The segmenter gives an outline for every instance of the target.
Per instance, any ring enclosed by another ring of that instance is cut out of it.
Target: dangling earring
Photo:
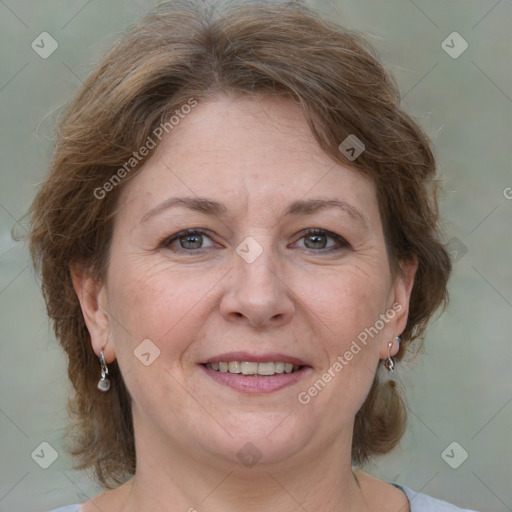
[[[110,386],[110,380],[108,377],[108,369],[104,355],[102,349],[100,349],[100,356],[101,374],[101,378],[98,383],[97,388],[101,391],[105,392],[109,390]]]
[[[388,358],[384,361],[384,365],[388,371],[388,372],[393,373],[395,372],[395,366],[394,361],[390,354],[390,350],[393,345],[393,341],[389,341],[388,344]],[[401,340],[400,336],[395,336],[394,340],[398,343],[398,346],[400,344]]]

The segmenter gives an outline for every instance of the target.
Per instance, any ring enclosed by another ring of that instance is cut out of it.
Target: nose
[[[290,284],[286,282],[286,276],[279,264],[268,255],[269,251],[265,250],[255,261],[249,263],[237,254],[234,255],[234,268],[228,275],[227,287],[221,301],[220,307],[221,313],[226,320],[241,324],[246,324],[253,328],[261,328],[278,327],[289,322],[295,313],[295,302]]]

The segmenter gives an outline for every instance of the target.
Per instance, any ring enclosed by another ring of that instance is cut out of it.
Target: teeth
[[[260,363],[258,364],[257,373],[260,375],[273,375],[275,372],[275,363],[271,362],[267,362],[269,363]]]
[[[230,373],[240,373],[242,372],[240,363],[238,362],[229,362],[228,368]]]
[[[232,361],[230,362],[207,363],[206,367],[213,370],[223,372],[227,372],[235,374],[271,376],[275,374],[280,374],[285,373],[289,374],[300,369],[301,367],[290,363],[278,362],[266,362],[262,363],[242,361]]]
[[[250,375],[259,373],[258,372],[258,370],[259,364],[254,362],[241,362],[241,373],[245,375]]]

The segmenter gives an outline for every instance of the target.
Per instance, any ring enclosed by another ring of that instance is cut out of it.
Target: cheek
[[[129,262],[119,266],[120,271],[114,272],[109,276],[109,285],[111,292],[109,299],[113,319],[112,328],[117,357],[121,365],[130,366],[136,363],[130,356],[144,340],[148,339],[157,346],[167,365],[174,365],[193,338],[199,322],[197,317],[208,305],[208,291],[212,289],[218,278],[210,272],[205,272],[193,276],[184,272],[178,272],[166,261],[149,265],[144,260]]]
[[[329,275],[319,276],[312,281],[314,285],[303,283],[299,292],[301,299],[309,310],[313,312],[321,321],[321,325],[325,333],[325,337],[335,349],[341,350],[361,333],[373,325],[385,311],[388,302],[390,289],[387,275],[377,269],[354,265],[348,265]]]
[[[380,341],[388,334],[384,323],[379,319],[385,312],[389,291],[389,281],[386,274],[377,270],[372,271],[367,267],[348,266],[334,275],[315,280],[314,288],[303,289],[302,295],[307,309],[315,314],[311,317],[317,317],[316,340],[324,355],[322,366],[304,388],[301,403],[308,403],[311,409],[330,416],[333,422],[338,422],[342,418],[353,417],[363,402],[373,381],[379,358]]]

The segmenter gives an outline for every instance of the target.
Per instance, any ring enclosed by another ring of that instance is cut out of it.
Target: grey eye
[[[323,234],[309,234],[304,237],[305,243],[305,247],[313,249],[324,249],[327,244],[327,235]]]
[[[198,229],[189,229],[180,232],[167,239],[164,243],[165,246],[175,252],[183,251],[188,252],[198,251],[215,245],[211,240],[208,234]],[[204,245],[207,239],[210,243]]]
[[[179,238],[179,242],[181,247],[185,249],[197,249],[201,248],[203,241],[203,237],[201,233],[197,234],[188,234]]]

